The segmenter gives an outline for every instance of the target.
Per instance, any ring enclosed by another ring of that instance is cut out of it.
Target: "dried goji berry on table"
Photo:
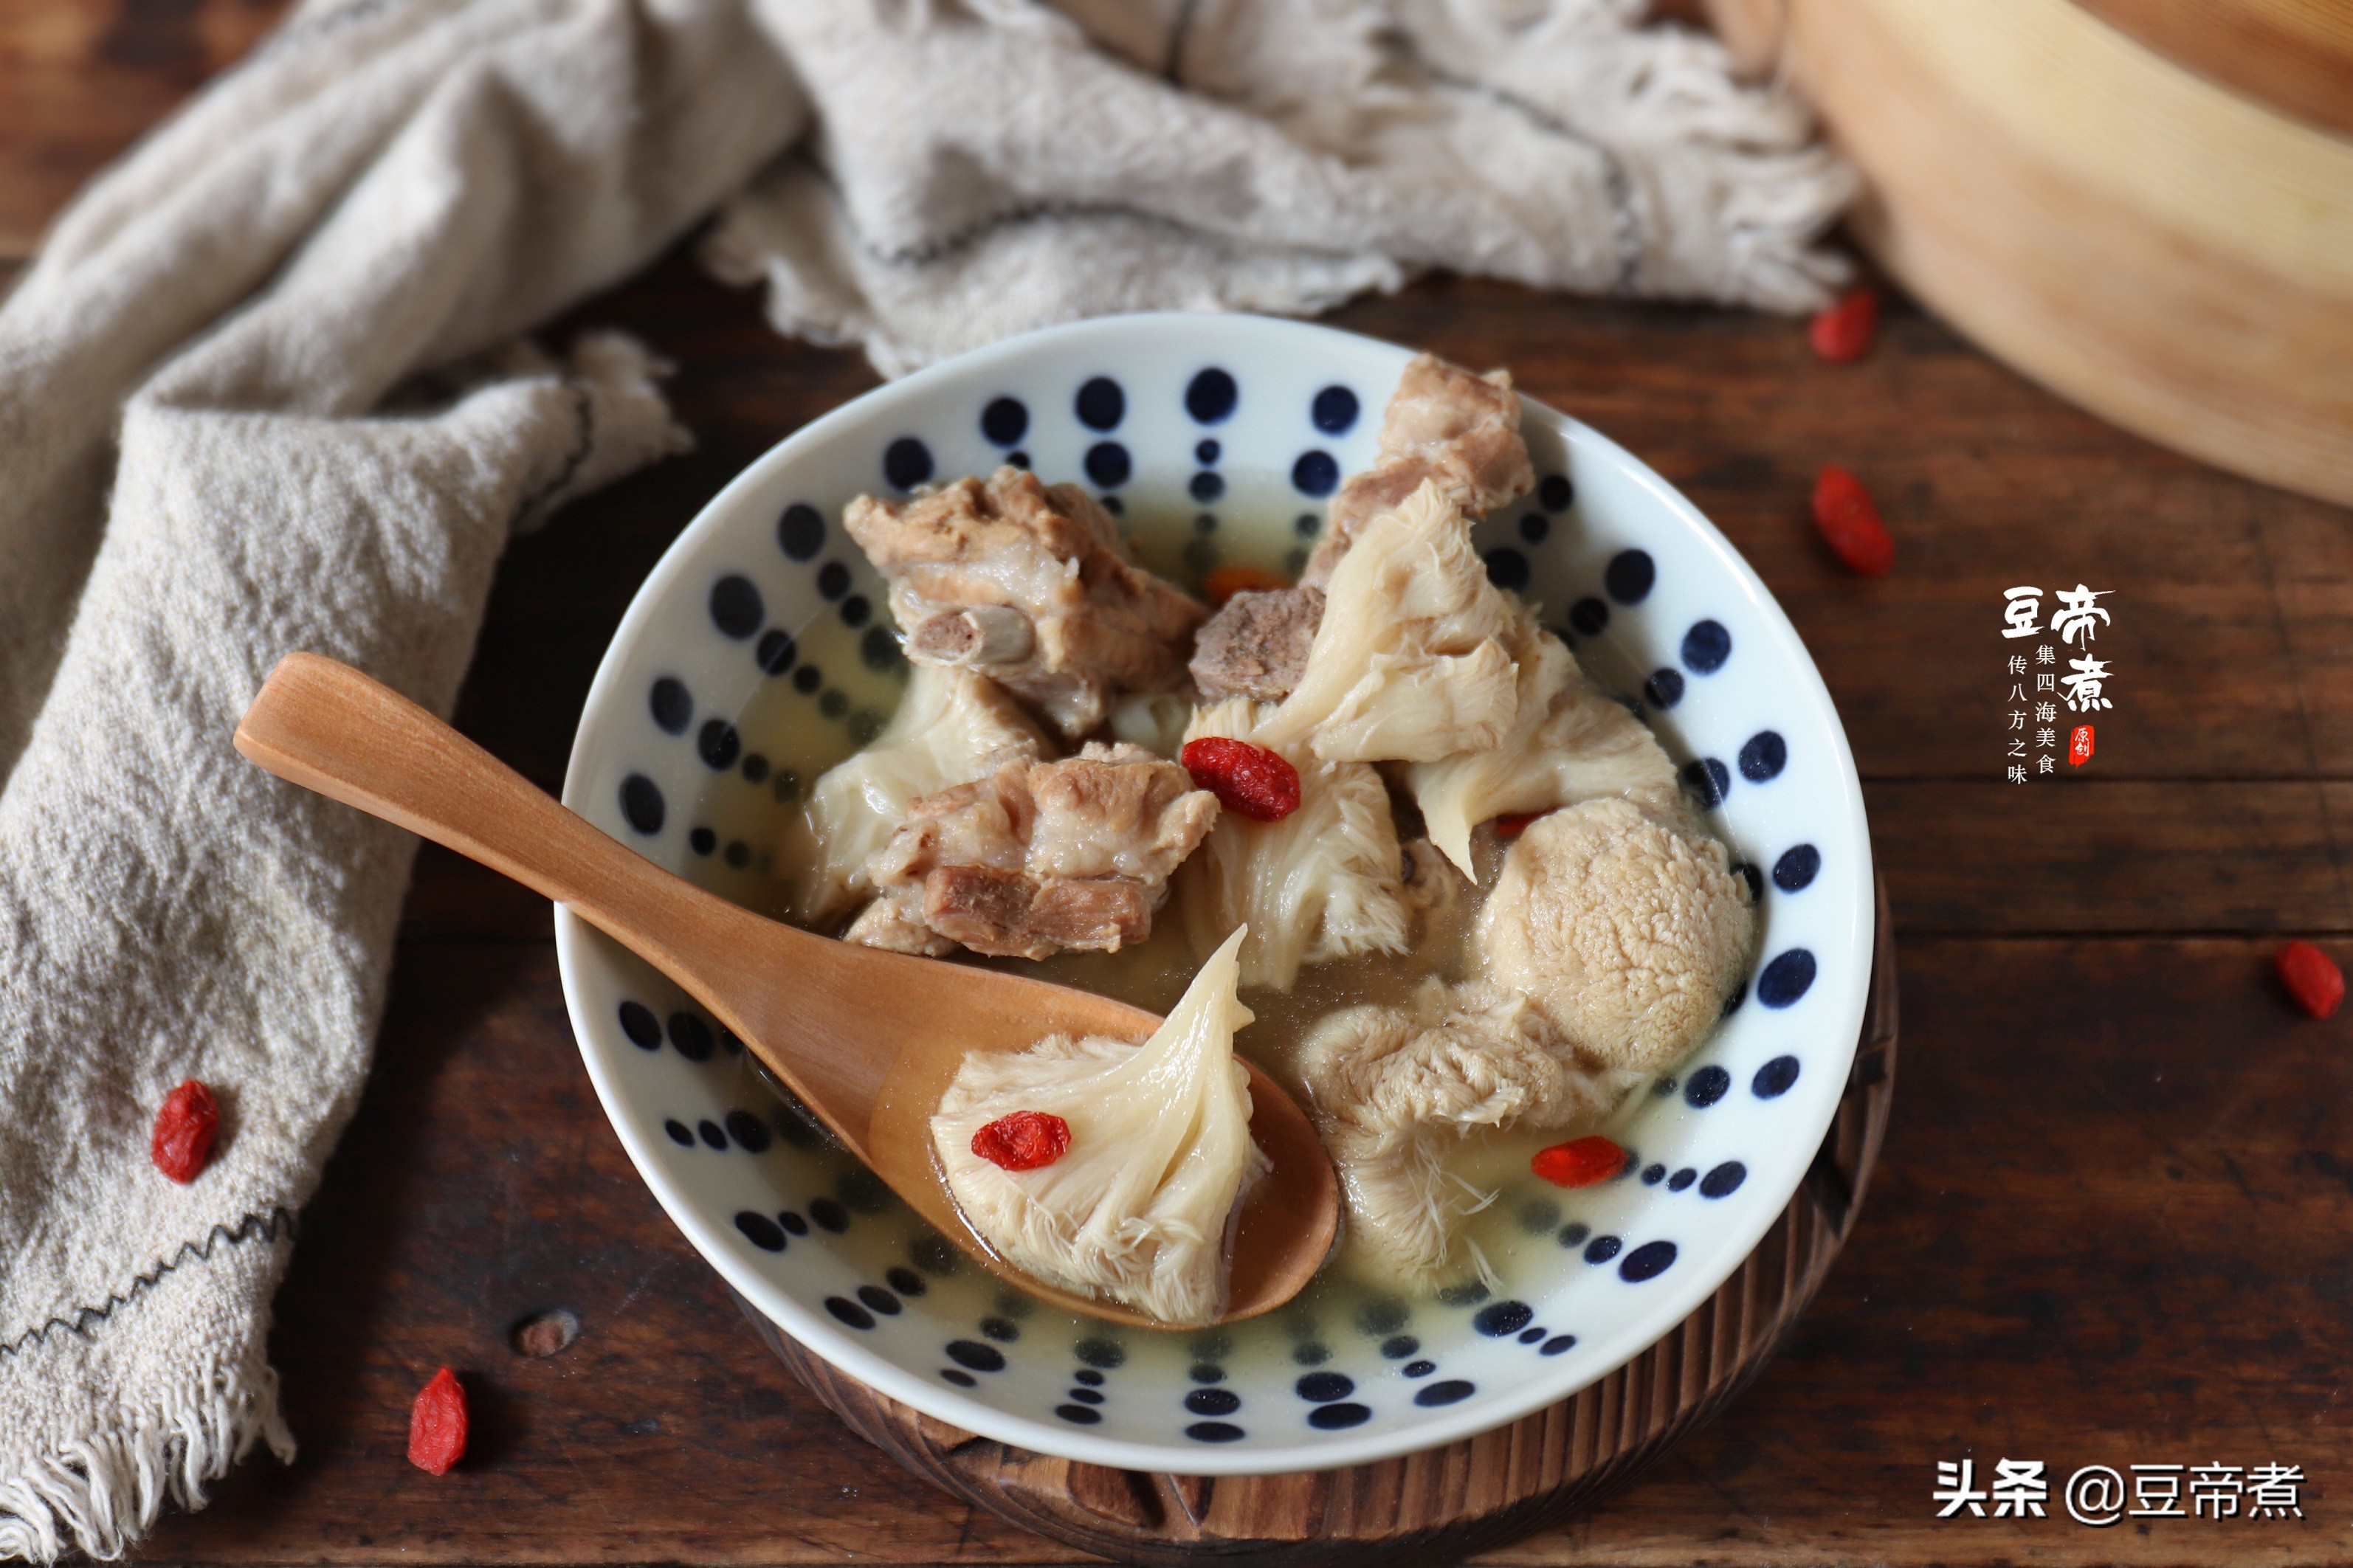
[[[183,1184],[192,1182],[207,1164],[217,1133],[219,1115],[216,1099],[205,1083],[190,1079],[173,1090],[160,1109],[152,1131],[151,1156],[155,1167],[170,1179]]]
[[[970,1146],[976,1155],[1008,1171],[1026,1171],[1046,1167],[1057,1162],[1070,1148],[1072,1134],[1065,1119],[1051,1113],[1021,1110],[984,1125],[975,1134]]]
[[[2282,945],[2275,956],[2275,969],[2284,986],[2304,1011],[2316,1019],[2326,1019],[2336,1012],[2346,995],[2347,984],[2342,970],[2328,955],[2308,942],[2293,941]]]
[[[469,1415],[465,1392],[452,1369],[443,1366],[418,1394],[412,1408],[407,1456],[410,1463],[437,1476],[447,1474],[465,1454],[469,1433]]]
[[[1820,531],[1841,559],[1852,570],[1873,577],[1883,576],[1892,567],[1895,548],[1869,493],[1852,474],[1834,465],[1823,466],[1812,495],[1812,513]]]
[[[1594,1184],[1613,1178],[1624,1169],[1628,1158],[1626,1151],[1609,1138],[1596,1135],[1574,1140],[1543,1149],[1531,1158],[1531,1172],[1556,1187],[1574,1188]]]
[[[1819,358],[1830,363],[1841,363],[1855,361],[1868,353],[1874,338],[1880,303],[1875,292],[1867,288],[1855,288],[1812,318],[1808,328],[1809,342]]]
[[[1282,589],[1292,585],[1290,579],[1271,571],[1250,566],[1229,566],[1212,571],[1204,581],[1204,595],[1213,606],[1221,606],[1235,595],[1241,592]]]
[[[1537,819],[1549,814],[1549,810],[1503,814],[1493,819],[1494,830],[1498,838],[1506,840],[1514,839]]]
[[[1187,742],[1180,752],[1181,762],[1198,787],[1213,792],[1223,808],[1256,821],[1282,820],[1300,806],[1302,786],[1296,768],[1279,753],[1247,742],[1224,737],[1205,737]]]

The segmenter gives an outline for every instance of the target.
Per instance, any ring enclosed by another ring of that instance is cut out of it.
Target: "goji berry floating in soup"
[[[1508,374],[1475,375],[1425,356],[1408,367],[1386,412],[1373,464],[1338,487],[1299,579],[1193,548],[1192,513],[1156,521],[1132,496],[1124,521],[1154,562],[1200,563],[1183,582],[1152,572],[1092,495],[1014,468],[848,507],[843,523],[883,579],[913,680],[867,723],[864,751],[793,755],[774,793],[789,819],[772,842],[779,904],[806,924],[849,941],[956,961],[1015,964],[1167,1016],[1148,1042],[1047,1037],[1025,1051],[968,1057],[931,1122],[934,1151],[964,1216],[1005,1260],[1048,1285],[1129,1305],[1172,1325],[1212,1322],[1223,1308],[1231,1236],[1266,1159],[1251,1140],[1245,1054],[1308,1104],[1340,1174],[1350,1215],[1330,1287],[1404,1295],[1480,1288],[1502,1249],[1539,1239],[1629,1160],[1610,1128],[1644,1088],[1701,1050],[1756,958],[1755,895],[1640,710],[1487,570],[1471,530],[1536,486]],[[1841,503],[1824,529],[1859,571],[1885,570],[1885,531]],[[852,664],[882,669],[892,647],[872,626]]]

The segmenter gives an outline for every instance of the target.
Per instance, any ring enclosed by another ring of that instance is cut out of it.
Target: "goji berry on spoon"
[[[1050,1112],[1018,1110],[987,1123],[976,1131],[970,1146],[976,1155],[1008,1171],[1027,1171],[1052,1165],[1069,1150],[1072,1136],[1066,1120]]]

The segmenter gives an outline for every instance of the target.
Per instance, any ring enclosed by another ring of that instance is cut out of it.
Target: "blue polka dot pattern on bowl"
[[[1355,426],[1359,415],[1359,400],[1351,389],[1344,385],[1326,385],[1316,393],[1311,407],[1311,421],[1317,430],[1327,435],[1337,436],[1345,434]]]
[[[1219,424],[1233,416],[1239,398],[1239,390],[1232,375],[1225,370],[1212,366],[1198,372],[1187,384],[1185,398],[1186,410],[1195,421],[1206,425]]]
[[[1576,642],[1579,665],[1664,738],[1696,801],[1715,809],[1765,921],[1752,1007],[1640,1110],[1641,1160],[1615,1183],[1567,1193],[1512,1190],[1494,1212],[1527,1259],[1508,1265],[1504,1286],[1345,1307],[1302,1331],[1243,1328],[1228,1338],[1098,1332],[1008,1294],[905,1210],[845,1184],[822,1132],[750,1079],[739,1045],[663,984],[617,987],[591,964],[583,1048],[610,1041],[616,1121],[643,1118],[633,1154],[710,1222],[695,1244],[729,1252],[764,1286],[764,1310],[797,1304],[797,1331],[825,1354],[829,1335],[891,1362],[935,1392],[944,1419],[976,1400],[1042,1444],[1164,1443],[1214,1474],[1273,1446],[1362,1440],[1416,1446],[1430,1421],[1481,1423],[1539,1379],[1583,1378],[1588,1355],[1621,1359],[1617,1298],[1662,1298],[1716,1268],[1710,1238],[1771,1198],[1792,1110],[1844,1074],[1819,1026],[1820,994],[1849,974],[1812,920],[1837,908],[1867,859],[1807,793],[1844,763],[1801,702],[1754,683],[1777,670],[1776,632],[1694,552],[1655,523],[1631,525],[1606,455],[1565,441],[1530,404],[1536,489],[1481,526],[1477,543],[1493,581],[1523,595]],[[1086,486],[1146,542],[1176,529],[1154,565],[1199,575],[1225,563],[1299,567],[1341,480],[1373,452],[1389,374],[1303,355],[1295,365],[1215,346],[1221,321],[1207,319],[1173,364],[1092,353],[1045,376],[1008,362],[829,444],[837,466],[791,468],[733,503],[733,533],[690,530],[694,568],[620,692],[625,730],[584,718],[582,753],[601,769],[587,812],[659,862],[744,898],[774,837],[745,822],[744,801],[791,809],[821,770],[744,715],[754,693],[839,750],[878,733],[906,670],[882,588],[839,523],[843,504],[860,489],[891,498],[1005,462]]]
[[[907,436],[892,442],[883,455],[882,472],[887,482],[896,490],[908,491],[932,479],[934,468],[934,458],[927,446],[919,439]]]
[[[1309,449],[1298,457],[1292,468],[1292,484],[1302,494],[1318,499],[1330,495],[1338,485],[1340,473],[1337,462],[1328,452],[1319,449]]]
[[[1681,646],[1681,654],[1684,667],[1695,674],[1709,675],[1720,670],[1730,658],[1732,645],[1730,633],[1720,622],[1711,618],[1695,622],[1685,634]]]
[[[980,423],[984,437],[992,444],[1009,448],[1018,447],[1029,428],[1029,417],[1028,408],[1020,400],[1008,396],[1000,396],[991,400],[983,410]]]
[[[1119,383],[1106,376],[1094,376],[1078,387],[1071,404],[1081,424],[1094,431],[1106,432],[1117,427],[1124,418],[1126,407],[1125,395]]]
[[[1799,1001],[1811,986],[1817,972],[1817,963],[1813,953],[1803,948],[1792,948],[1771,959],[1757,977],[1757,993],[1759,1002],[1767,1007],[1787,1008]]]

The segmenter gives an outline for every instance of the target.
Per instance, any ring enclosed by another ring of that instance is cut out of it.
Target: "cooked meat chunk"
[[[791,884],[795,916],[810,924],[827,923],[874,892],[861,868],[903,823],[913,800],[994,771],[1000,761],[1037,758],[1047,744],[1038,727],[993,683],[966,670],[916,666],[897,712],[872,743],[820,776],[801,809],[792,814],[777,847],[777,872]]]
[[[1428,761],[1497,744],[1514,721],[1518,672],[1502,639],[1520,617],[1517,606],[1492,584],[1469,537],[1469,522],[1434,482],[1426,482],[1394,510],[1374,517],[1326,586],[1327,612],[1314,637],[1304,672],[1289,696],[1261,728],[1261,743],[1278,747],[1303,740],[1317,756],[1335,761]]]
[[[1507,371],[1497,370],[1482,377],[1424,354],[1409,363],[1388,406],[1379,439],[1379,457],[1373,468],[1348,479],[1332,501],[1326,528],[1308,563],[1302,583],[1324,585],[1369,519],[1395,508],[1426,482],[1436,482],[1450,502],[1465,514],[1479,517],[1530,490],[1535,478],[1520,429],[1521,407]]]
[[[1298,770],[1300,805],[1279,821],[1263,822],[1223,813],[1178,879],[1179,899],[1188,935],[1197,954],[1211,952],[1240,925],[1251,932],[1241,950],[1241,984],[1291,990],[1301,964],[1373,952],[1402,953],[1409,945],[1413,921],[1400,886],[1401,857],[1386,786],[1374,768],[1362,763],[1324,761],[1296,743],[1278,752]],[[1261,710],[1243,697],[1202,709],[1185,738],[1218,736],[1257,742],[1254,731]]]
[[[1725,846],[1702,833],[1679,831],[1622,798],[1595,798],[1547,815],[1531,824],[1512,848],[1474,930],[1474,951],[1481,977],[1531,997],[1577,1050],[1609,1066],[1651,1077],[1672,1068],[1707,1034],[1745,974],[1755,942],[1755,914],[1746,881],[1731,872]]]
[[[1622,795],[1666,823],[1689,826],[1674,766],[1648,728],[1580,671],[1571,652],[1525,611],[1508,640],[1517,672],[1517,705],[1511,728],[1495,746],[1409,766],[1403,780],[1423,815],[1430,837],[1466,875],[1476,877],[1471,852],[1471,834],[1478,825],[1500,815],[1544,811],[1603,795]]]
[[[1069,741],[1100,724],[1118,692],[1171,688],[1182,679],[1187,640],[1207,611],[1176,587],[1134,564],[1110,516],[1076,485],[1046,486],[1029,472],[1006,466],[985,481],[968,477],[902,503],[860,496],[845,510],[845,527],[891,584],[891,605],[916,662],[967,668],[987,675],[1039,709]]]
[[[1311,645],[1324,614],[1324,594],[1315,586],[1237,593],[1199,629],[1189,672],[1206,702],[1238,696],[1278,703],[1290,694],[1305,668]]]
[[[913,801],[904,824],[862,868],[880,896],[847,931],[849,940],[904,951],[940,953],[943,940],[990,955],[1039,959],[1065,950],[1113,952],[1149,936],[1152,913],[1166,898],[1167,878],[1208,832],[1219,812],[1214,795],[1194,788],[1184,769],[1133,746],[1095,743],[1061,763],[1012,760],[989,775]]]
[[[1339,1170],[1355,1235],[1386,1261],[1417,1280],[1429,1280],[1456,1265],[1456,1229],[1473,1195],[1445,1171],[1447,1156],[1473,1131],[1519,1126],[1546,1131],[1599,1122],[1637,1079],[1633,1075],[1593,1071],[1581,1065],[1547,1017],[1524,996],[1477,981],[1454,987],[1434,979],[1424,981],[1407,1007],[1358,1006],[1334,1013],[1320,1021],[1303,1046],[1302,1069],[1325,1143]]]
[[[1142,1046],[1103,1037],[1048,1037],[1025,1052],[970,1054],[962,1064],[931,1123],[935,1152],[956,1203],[976,1229],[1012,1265],[1052,1285],[1124,1301],[1168,1324],[1205,1324],[1219,1316],[1229,1283],[1226,1253],[1235,1212],[1270,1164],[1249,1134],[1252,1107],[1248,1070],[1233,1057],[1233,1035],[1253,1016],[1236,998],[1238,930],[1204,964],[1159,1028]],[[1007,1171],[975,1153],[974,1136],[994,1120],[1023,1110],[1060,1117],[1071,1136],[1062,1156],[1033,1170]]]

